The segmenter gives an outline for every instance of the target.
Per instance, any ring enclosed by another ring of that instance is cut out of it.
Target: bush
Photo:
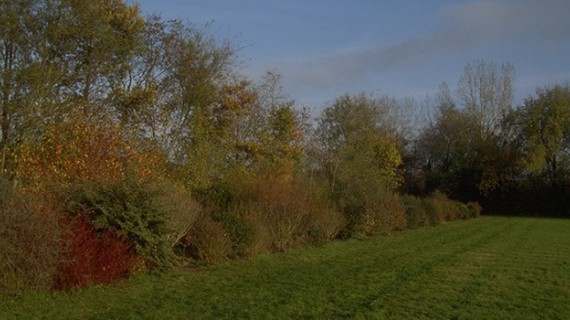
[[[194,190],[194,192],[199,202],[203,205],[210,208],[216,208],[222,210],[227,210],[234,201],[234,195],[227,185],[219,182],[208,188],[202,188]]]
[[[296,247],[306,242],[306,236],[308,236],[308,227],[310,224],[310,212],[311,200],[303,190],[295,188],[289,184],[272,181],[266,181],[258,190],[258,197],[257,202],[264,213],[265,217],[264,222],[271,234],[272,244],[272,251],[284,251],[291,248]]]
[[[55,277],[54,288],[58,290],[101,283],[107,283],[128,275],[137,267],[142,259],[135,252],[133,244],[128,239],[114,231],[108,230],[99,233],[86,215],[81,215],[65,222],[70,230],[63,235],[64,247],[59,257],[60,263]]]
[[[173,257],[170,244],[168,240],[171,232],[167,227],[168,223],[168,214],[160,201],[160,192],[153,186],[135,179],[127,179],[114,183],[86,182],[66,193],[69,213],[71,217],[83,214],[88,215],[97,232],[113,231],[132,242],[137,253],[144,257],[151,267],[165,268],[171,265]]]
[[[379,231],[383,233],[387,231],[400,231],[406,229],[407,227],[406,209],[402,202],[400,197],[395,194],[387,194],[381,201],[379,210],[377,211],[376,218],[379,223],[380,227]]]
[[[314,211],[311,212],[309,229],[308,231],[311,243],[316,246],[320,246],[325,244],[336,238],[340,232],[344,227],[346,223],[343,214],[337,211],[333,204],[329,202],[324,195],[317,194],[315,200],[319,202]]]
[[[345,227],[340,231],[339,235],[341,239],[348,239],[356,237],[365,233],[366,216],[366,207],[362,204],[358,204],[354,203],[352,204],[341,205],[341,210],[346,221]]]
[[[471,214],[469,209],[467,205],[461,202],[456,202],[457,207],[458,209],[461,213],[461,218],[463,219],[467,219],[471,218]]]
[[[235,209],[249,227],[251,231],[252,235],[251,241],[244,254],[248,257],[258,254],[270,252],[273,245],[273,241],[272,234],[269,228],[269,223],[267,223],[268,219],[265,214],[259,206],[259,205],[252,201],[244,203]]]
[[[223,212],[213,215],[214,221],[220,224],[225,230],[231,241],[232,249],[229,255],[230,258],[243,257],[247,256],[247,249],[251,244],[253,235],[252,228],[247,224],[245,220],[238,215],[227,212]]]
[[[391,187],[385,181],[373,179],[366,174],[353,176],[345,181],[338,181],[332,194],[332,196],[335,200],[339,209],[344,215],[347,221],[346,226],[341,233],[342,238],[348,238],[381,234],[394,230],[401,230],[405,228],[407,224],[405,210],[398,196],[394,194]]]
[[[429,221],[423,203],[423,201],[415,197],[411,196],[403,196],[402,201],[405,207],[406,213],[407,227],[410,229],[415,229],[424,226],[429,223]]]
[[[440,219],[440,215],[438,211],[438,209],[434,203],[432,198],[426,198],[421,200],[422,206],[426,216],[426,221],[428,225],[434,226],[438,225],[441,221]]]
[[[173,248],[178,245],[181,240],[188,234],[197,218],[204,211],[201,205],[196,201],[191,193],[183,186],[170,181],[165,181],[158,185],[159,194],[158,201],[163,208],[167,215],[167,227],[168,231],[167,240],[171,248]]]
[[[481,215],[482,209],[481,205],[477,202],[468,202],[467,205],[468,208],[470,213],[470,218],[473,218],[478,217]]]
[[[462,213],[458,206],[456,201],[450,200],[443,192],[435,191],[430,198],[432,202],[436,209],[438,217],[439,222],[456,220],[457,219],[462,218]]]
[[[320,189],[318,185],[312,184],[301,179],[291,181],[281,178],[277,175],[266,175],[259,178],[254,185],[255,204],[263,214],[260,220],[269,232],[271,240],[271,251],[282,251],[303,245],[321,245],[325,242],[335,238],[344,225],[344,217],[334,209],[335,207],[329,199],[327,194]]]
[[[192,258],[202,260],[208,263],[220,262],[228,258],[232,250],[232,243],[225,229],[220,224],[215,222],[209,214],[200,214],[188,234],[182,239],[177,248],[179,253]]]
[[[28,290],[39,289],[48,289],[52,287],[59,255],[61,230],[58,221],[61,214],[49,200],[20,193],[15,189],[10,181],[0,177],[0,296],[18,295]]]
[[[451,200],[441,193],[436,193],[429,198],[421,199],[411,196],[404,196],[402,200],[405,206],[409,230],[426,225],[430,225],[434,226],[444,221],[447,221],[459,219],[467,219],[473,216],[472,210],[469,206],[475,206],[479,204],[466,204],[456,201]]]
[[[285,178],[282,174],[271,172],[257,175],[249,175],[241,179],[236,179],[230,183],[230,188],[234,202],[227,212],[246,223],[251,234],[251,240],[246,251],[248,255],[264,252],[276,252],[303,245],[321,245],[335,238],[344,224],[344,220],[341,214],[334,210],[334,205],[330,200],[327,193],[314,183],[308,182],[298,178]]]

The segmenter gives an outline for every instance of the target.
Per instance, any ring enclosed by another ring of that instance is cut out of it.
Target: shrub
[[[135,252],[133,244],[124,236],[120,236],[117,232],[109,230],[98,232],[87,215],[80,215],[71,220],[67,219],[65,223],[70,229],[63,237],[64,248],[59,257],[60,262],[55,278],[54,288],[59,290],[74,287],[102,283],[107,283],[128,275],[134,270],[141,260]]]
[[[264,252],[279,252],[303,245],[321,245],[335,238],[345,224],[343,216],[338,212],[326,193],[314,184],[306,183],[301,179],[280,173],[278,169],[268,168],[263,173],[245,172],[236,172],[219,181],[211,187],[197,191],[197,197],[204,207],[207,217],[201,217],[200,225],[195,225],[177,248],[178,252],[199,259],[205,259],[212,261],[228,258],[245,257]],[[220,235],[207,237],[204,227],[217,234],[225,234],[224,240]],[[226,252],[225,246],[230,245],[230,250]]]
[[[440,219],[440,215],[438,211],[438,209],[434,203],[432,198],[426,198],[421,200],[423,209],[425,213],[427,219],[426,220],[427,224],[434,226],[438,225],[441,221]]]
[[[388,232],[394,230],[403,230],[407,225],[404,207],[397,196],[388,187],[377,181],[376,184],[366,185],[371,181],[351,181],[351,183],[339,183],[336,190],[332,195],[335,199],[340,210],[344,215],[347,222],[346,226],[341,232],[342,238],[347,238],[363,236],[371,236]]]
[[[456,220],[457,219],[462,218],[462,213],[458,206],[456,201],[451,200],[443,193],[439,191],[435,191],[430,198],[432,202],[436,209],[438,217],[439,222]]]
[[[334,210],[334,206],[318,188],[309,188],[309,184],[299,180],[293,181],[282,179],[278,176],[265,175],[260,177],[254,185],[255,195],[254,201],[263,214],[260,222],[265,225],[270,234],[272,251],[282,251],[302,245],[311,244],[320,244],[335,237],[343,225],[343,218]]]
[[[230,239],[232,245],[232,249],[229,255],[230,258],[242,257],[247,256],[247,249],[250,245],[252,241],[252,228],[247,224],[245,220],[238,215],[227,212],[222,212],[212,216],[214,221],[220,224],[226,231]]]
[[[363,217],[363,221],[359,227],[360,234],[356,235],[373,236],[381,234],[385,234],[391,231],[403,230],[407,227],[406,214],[406,210],[399,197],[395,194],[388,193],[379,198],[376,204],[372,207],[367,209]]]
[[[272,234],[269,228],[269,223],[266,223],[268,219],[257,203],[250,201],[250,202],[241,204],[240,206],[235,208],[235,209],[243,219],[250,229],[252,234],[251,242],[244,252],[245,256],[252,256],[257,254],[270,252],[273,245],[273,241]]]
[[[167,227],[168,231],[167,240],[172,249],[187,235],[197,218],[203,211],[202,206],[194,198],[191,192],[181,185],[170,181],[164,181],[158,185],[159,194],[158,201],[163,208],[167,215]]]
[[[162,268],[170,266],[172,255],[171,248],[168,238],[170,232],[167,228],[168,220],[168,214],[159,201],[160,194],[158,189],[149,184],[136,179],[127,179],[114,183],[87,182],[66,193],[69,213],[72,217],[81,214],[88,214],[97,232],[112,231],[124,236],[134,245],[135,251],[146,259],[150,266]]]
[[[415,197],[407,195],[402,197],[402,201],[404,205],[406,210],[406,214],[407,226],[410,229],[415,229],[419,227],[424,226],[429,223],[428,217],[427,217],[423,203],[423,201]]]
[[[444,221],[448,221],[458,219],[469,219],[472,215],[470,205],[449,199],[441,193],[436,193],[428,198],[421,199],[411,196],[403,196],[402,201],[406,209],[407,225],[409,229],[414,229],[426,225],[430,225],[434,226]]]
[[[312,210],[310,218],[311,220],[308,232],[312,244],[318,246],[323,245],[336,238],[341,230],[343,229],[346,223],[343,215],[326,199],[324,195],[316,195],[315,201],[318,201],[318,205],[313,212]]]
[[[379,234],[383,234],[390,231],[402,230],[406,228],[407,224],[405,212],[405,208],[402,203],[399,196],[395,194],[388,193],[382,197],[376,206],[376,209],[373,213],[374,224],[375,226],[371,231],[371,235]]]
[[[220,224],[215,222],[209,214],[200,214],[188,234],[182,240],[178,246],[178,252],[186,256],[196,259],[202,260],[209,263],[219,262],[228,258],[232,250],[232,243],[225,230]]]
[[[304,223],[298,227],[298,245],[306,244],[320,246],[336,238],[346,223],[343,214],[338,211],[335,205],[331,200],[327,191],[323,186],[316,182],[305,181],[300,177],[288,184],[281,185],[285,194],[288,194],[288,198],[282,199],[293,214],[304,214]]]
[[[481,215],[482,209],[481,205],[477,202],[468,202],[467,204],[468,210],[469,208],[470,216],[471,218],[478,217]]]
[[[366,217],[366,207],[362,204],[353,203],[349,204],[341,205],[341,210],[346,221],[345,227],[340,231],[339,236],[343,239],[347,239],[356,237],[365,233],[365,228],[364,226],[367,220]]]
[[[467,219],[471,218],[471,213],[468,206],[465,204],[461,202],[456,202],[457,207],[458,209],[461,213],[461,218],[463,219]]]
[[[230,190],[228,186],[220,182],[212,186],[207,188],[202,188],[194,190],[195,195],[200,203],[207,207],[219,209],[224,210],[230,207],[230,206],[234,201],[234,193]]]
[[[295,190],[280,190],[273,187],[260,194],[259,204],[265,216],[264,222],[271,234],[272,244],[272,251],[283,251],[298,246],[306,241],[307,231],[310,221],[310,212],[305,210],[308,199],[302,194],[295,194]]]
[[[238,217],[248,224],[252,237],[248,254],[271,251],[271,252],[282,251],[302,245],[320,245],[335,238],[344,224],[344,220],[341,214],[334,209],[334,205],[330,200],[327,193],[322,190],[318,184],[307,182],[299,178],[294,178],[270,171],[263,174],[251,175],[239,180],[241,183],[234,181],[230,184],[235,204],[230,210],[234,216]]]
[[[39,197],[34,197],[20,193],[15,189],[10,181],[0,177],[0,296],[17,295],[32,289],[49,289],[52,285],[58,259],[61,230],[57,222],[61,214],[50,201]]]

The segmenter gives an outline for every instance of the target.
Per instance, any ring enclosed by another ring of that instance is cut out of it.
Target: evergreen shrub
[[[150,267],[166,268],[171,265],[173,256],[168,238],[171,232],[168,228],[168,213],[160,199],[160,191],[149,183],[132,178],[128,178],[117,182],[86,182],[65,193],[68,212],[71,218],[80,214],[86,214],[97,232],[112,231],[123,237],[132,243],[137,254],[141,255]]]

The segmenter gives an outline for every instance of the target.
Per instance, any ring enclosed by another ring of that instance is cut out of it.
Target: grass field
[[[346,318],[369,319],[570,319],[570,220],[522,218],[485,217],[478,219],[451,223],[433,228],[426,228],[371,240],[339,242],[320,248],[305,249],[275,256],[263,255],[250,260],[221,264],[190,272],[176,271],[161,275],[145,275],[123,281],[111,287],[94,287],[65,293],[45,294],[31,294],[14,301],[3,301],[0,305],[0,319],[229,319],[242,318],[265,319],[339,319]]]

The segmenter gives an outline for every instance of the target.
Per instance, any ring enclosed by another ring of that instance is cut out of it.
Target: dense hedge
[[[368,207],[361,219],[347,223],[346,216],[323,188],[307,183],[280,180],[277,176],[261,175],[215,187],[211,190],[203,190],[194,200],[192,194],[172,183],[152,183],[134,179],[126,179],[114,182],[83,182],[61,192],[58,201],[66,205],[56,210],[38,195],[21,193],[5,179],[0,185],[0,241],[0,246],[3,264],[0,286],[2,295],[12,295],[31,289],[60,289],[108,282],[143,270],[168,268],[185,259],[210,263],[239,258],[246,258],[263,252],[272,253],[308,245],[319,246],[337,238],[374,236],[388,232],[436,225],[447,221],[478,217],[482,208],[475,202],[465,204],[450,200],[440,192],[426,198],[388,194],[375,203],[379,207]]]

